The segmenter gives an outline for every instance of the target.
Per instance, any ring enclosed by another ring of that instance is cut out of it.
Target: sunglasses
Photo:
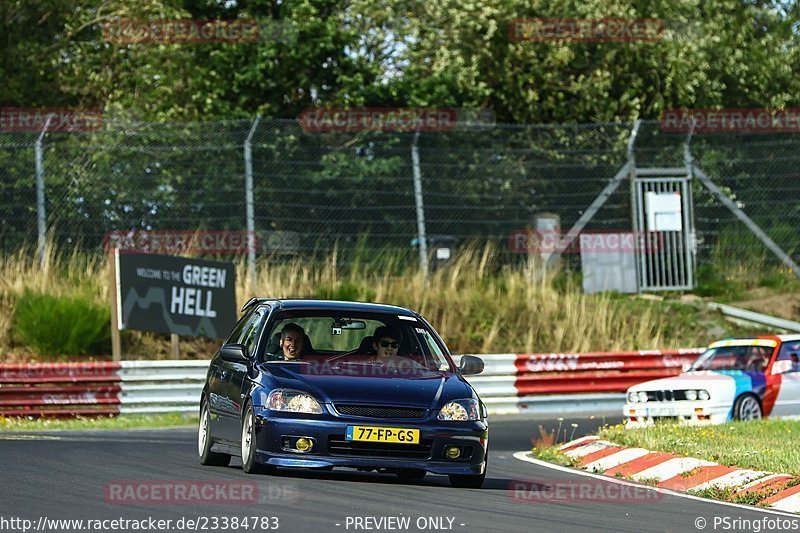
[[[384,340],[380,340],[380,346],[385,348],[390,346],[393,348],[398,348],[400,343],[396,342],[392,342]]]

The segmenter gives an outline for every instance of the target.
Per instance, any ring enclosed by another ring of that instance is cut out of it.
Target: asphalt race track
[[[613,484],[543,467],[513,458],[511,453],[529,448],[531,438],[538,435],[538,425],[556,429],[557,420],[538,421],[520,417],[491,419],[490,464],[486,483],[481,490],[451,488],[445,477],[430,475],[418,482],[402,482],[392,475],[346,471],[313,472],[283,470],[272,476],[247,476],[236,459],[229,467],[201,467],[196,456],[196,431],[189,428],[155,430],[19,433],[0,433],[0,518],[30,519],[36,527],[41,518],[94,520],[127,519],[200,519],[202,524],[169,531],[222,530],[220,517],[278,517],[278,531],[378,531],[390,524],[397,531],[699,531],[694,522],[702,516],[711,532],[714,518],[758,520],[777,516],[761,512],[661,494],[627,501],[611,498],[602,501],[546,501],[516,497],[510,486],[516,479],[548,484],[590,483],[606,487]],[[120,503],[110,496],[109,487],[131,482],[157,484],[177,481],[205,481],[256,484],[257,497],[244,504],[214,497],[212,503],[172,503],[141,501]],[[577,437],[589,432],[603,420],[565,420],[560,423]],[[407,526],[402,523],[377,522],[390,516],[410,519]],[[0,519],[0,530],[23,530],[16,529]],[[51,528],[46,531],[72,531],[76,528]],[[265,530],[251,523],[246,530]]]

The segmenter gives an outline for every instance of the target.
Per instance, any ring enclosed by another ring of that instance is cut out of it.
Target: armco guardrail
[[[209,361],[128,361],[119,363],[0,364],[0,416],[58,416],[133,413],[196,412]],[[676,375],[696,358],[702,349],[571,354],[480,354],[485,363],[484,373],[469,378],[492,414],[525,413],[533,414],[614,412],[621,408],[624,390],[641,381]]]
[[[208,367],[209,361],[129,361],[117,363],[0,364],[0,416],[84,416],[128,413],[146,413],[196,411]]]

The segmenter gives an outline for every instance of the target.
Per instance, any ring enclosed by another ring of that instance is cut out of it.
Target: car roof
[[[745,343],[754,342],[760,340],[765,340],[774,341],[775,345],[785,342],[800,340],[800,335],[786,335],[764,334],[762,335],[758,335],[747,337],[730,337],[712,342],[710,346],[716,344],[720,344],[728,342],[734,345],[739,345],[735,343],[741,343],[741,345],[748,345]]]
[[[416,317],[418,314],[408,309],[401,307],[392,305],[375,303],[329,300],[309,299],[284,299],[262,298],[251,298],[242,308],[242,312],[254,305],[261,304],[266,304],[275,305],[282,310],[330,310],[356,312],[372,312],[387,313],[399,315]]]

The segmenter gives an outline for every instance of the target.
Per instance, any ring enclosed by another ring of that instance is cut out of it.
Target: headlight
[[[278,389],[271,392],[268,397],[265,407],[270,410],[287,412],[317,414],[322,414],[323,410],[319,402],[311,396],[302,392],[283,389]]]
[[[685,390],[685,395],[686,399],[690,401],[694,401],[697,400],[698,396],[698,391],[694,390],[687,390],[686,392]]]
[[[643,391],[639,391],[641,392],[638,392],[638,398],[640,402],[644,402],[643,403],[648,401],[648,397],[647,392]]]
[[[704,390],[699,390],[698,393],[698,399],[703,401],[708,400],[710,399],[710,395],[708,391]]]
[[[635,392],[629,392],[628,395],[628,401],[631,403],[639,403],[639,398],[637,393]]]
[[[480,420],[479,408],[478,401],[474,399],[464,399],[449,402],[441,409],[437,419],[444,421],[475,421]]]

